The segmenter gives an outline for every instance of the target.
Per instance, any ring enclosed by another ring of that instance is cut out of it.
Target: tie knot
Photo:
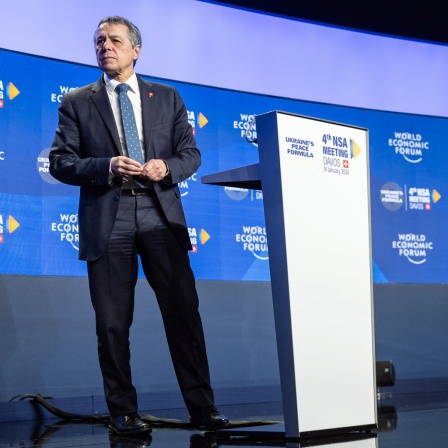
[[[129,85],[125,83],[120,83],[122,84],[118,84],[115,89],[118,92],[125,92],[125,93],[129,90],[130,86]]]

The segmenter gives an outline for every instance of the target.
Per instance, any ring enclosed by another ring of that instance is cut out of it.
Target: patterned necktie
[[[130,158],[144,165],[144,160],[139,138],[132,104],[127,94],[130,87],[124,83],[116,85],[116,90],[119,95],[121,114],[123,127],[126,143],[128,154]],[[144,186],[145,181],[137,176],[133,176],[135,182],[140,186]]]
[[[126,140],[126,146],[128,150],[128,154],[130,158],[142,164],[146,162],[143,159],[143,155],[138,136],[137,127],[131,101],[128,96],[129,85],[125,84],[119,84],[115,89],[118,93],[120,101],[121,117],[123,124],[124,135]]]

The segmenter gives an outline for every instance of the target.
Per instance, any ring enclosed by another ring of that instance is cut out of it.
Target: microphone
[[[256,137],[255,137],[252,139],[249,138],[249,133],[250,135],[251,129],[254,127],[256,120],[254,115],[249,124],[249,126],[247,130],[246,129],[245,138],[246,142],[253,144],[257,144],[258,141]]]

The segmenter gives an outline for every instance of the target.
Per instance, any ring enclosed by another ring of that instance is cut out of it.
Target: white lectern
[[[322,432],[361,431],[377,427],[371,249],[368,138],[368,129],[276,111],[256,116],[260,164],[202,177],[202,182],[221,185],[237,185],[256,189],[262,186],[269,251],[269,258],[285,425],[285,437],[305,437]]]

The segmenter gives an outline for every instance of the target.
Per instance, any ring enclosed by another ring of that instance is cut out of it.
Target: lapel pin
[[[148,94],[149,98],[153,98],[154,94],[153,92],[149,92]]]

